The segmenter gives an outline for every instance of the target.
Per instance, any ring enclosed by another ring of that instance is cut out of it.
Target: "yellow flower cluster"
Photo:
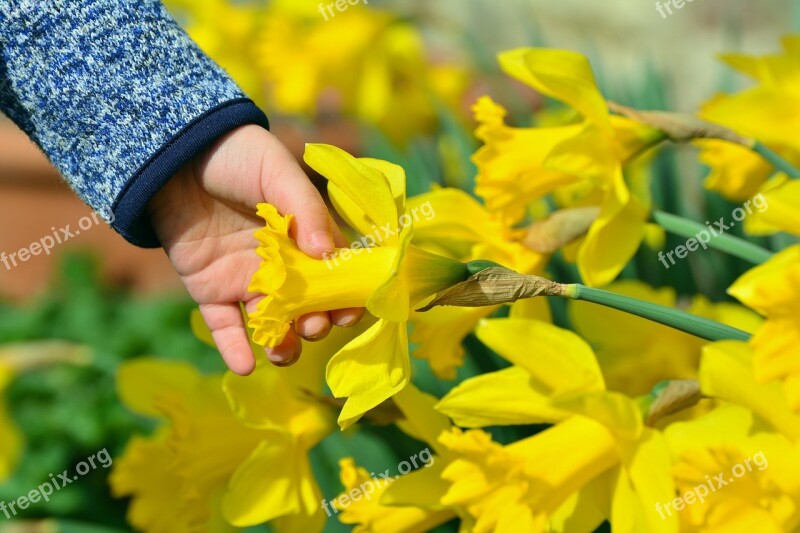
[[[674,291],[633,280],[614,281],[652,231],[646,174],[637,167],[645,153],[673,136],[653,123],[615,115],[597,87],[588,59],[572,51],[519,48],[499,55],[504,72],[570,108],[563,123],[522,129],[506,125],[506,110],[487,96],[474,105],[478,139],[476,198],[461,189],[441,188],[407,199],[405,171],[391,162],[354,157],[333,146],[308,144],[304,161],[325,178],[332,208],[354,233],[371,236],[379,228],[385,238],[370,248],[355,247],[335,266],[303,254],[289,234],[292,216],[264,203],[257,209],[266,226],[257,233],[261,263],[250,290],[265,295],[248,321],[256,345],[277,346],[299,315],[338,308],[365,307],[371,315],[363,325],[313,346],[293,368],[273,368],[261,357],[254,377],[202,376],[186,365],[136,361],[120,370],[120,394],[132,410],[160,421],[153,437],[133,439],[124,458],[116,462],[112,481],[116,494],[133,496],[130,522],[147,531],[223,531],[223,524],[243,527],[269,521],[278,531],[322,531],[325,505],[308,462],[308,452],[334,430],[333,407],[341,407],[337,421],[343,430],[376,412],[434,452],[432,464],[378,485],[366,498],[357,491],[374,477],[352,458],[340,458],[342,490],[337,518],[357,531],[425,531],[454,520],[467,532],[591,532],[607,523],[613,532],[794,532],[800,528],[800,245],[790,246],[744,274],[727,291],[742,303],[713,303],[701,295],[683,302]],[[559,314],[574,330],[554,325],[546,299],[522,300],[509,307],[440,307],[424,313],[416,311],[433,296],[466,280],[483,260],[525,274],[545,275],[555,251],[575,261],[583,283],[665,308],[684,308],[692,314],[754,334],[749,341],[710,341],[586,302],[570,302]],[[726,56],[726,62],[754,77],[760,85],[742,94],[716,97],[700,114],[766,144],[791,163],[796,155],[792,120],[800,106],[800,39],[785,40],[785,55],[757,58]],[[713,167],[706,185],[737,200],[761,191],[771,208],[754,216],[749,230],[800,234],[800,187],[787,174],[768,180],[773,168],[739,144],[705,139],[701,157]],[[500,369],[460,379],[437,398],[414,385],[410,354],[424,360],[439,379],[456,380],[466,361],[462,341],[472,334],[503,361]],[[348,50],[376,44],[379,59],[385,42],[371,32],[368,12],[353,8],[352,29],[333,49],[326,28],[311,30],[293,54],[307,55],[310,47],[330,48],[316,58],[328,68],[353,58]],[[291,85],[277,96],[301,112],[312,107],[325,69],[289,53],[275,55],[291,65],[267,68]],[[559,213],[596,213],[576,236],[553,250],[536,241],[545,196]],[[391,85],[382,66],[370,65],[369,95],[392,99],[378,87]],[[290,42],[295,19],[271,20],[274,39]],[[497,438],[499,425],[528,429],[525,437],[507,443]],[[377,109],[350,81],[339,86],[372,113]],[[425,204],[435,215],[422,220],[408,216]],[[358,61],[346,75],[363,76]]]

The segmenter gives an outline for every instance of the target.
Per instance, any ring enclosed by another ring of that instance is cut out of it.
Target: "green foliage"
[[[24,373],[15,380],[7,392],[10,411],[25,435],[26,447],[22,462],[14,476],[0,488],[0,501],[10,501],[28,493],[50,478],[67,469],[73,472],[76,464],[105,448],[113,458],[118,457],[132,433],[148,432],[146,424],[132,415],[120,404],[115,391],[115,370],[123,360],[141,355],[154,355],[169,359],[190,360],[204,371],[220,371],[223,367],[218,354],[195,339],[188,326],[190,313],[194,304],[182,294],[142,300],[125,291],[104,286],[99,280],[95,260],[85,255],[64,256],[58,275],[46,293],[26,306],[0,304],[0,345],[48,339],[64,340],[87,346],[92,352],[92,363],[83,366],[59,364]],[[82,530],[84,521],[127,529],[124,522],[125,502],[111,499],[107,478],[109,471],[98,464],[98,468],[54,494],[48,502],[41,501],[20,512],[17,518],[59,517],[77,521],[72,530]]]

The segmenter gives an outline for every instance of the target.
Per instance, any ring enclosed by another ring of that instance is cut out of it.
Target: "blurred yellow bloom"
[[[435,216],[420,219],[415,225],[413,243],[419,246],[463,262],[482,259],[492,261],[524,274],[541,274],[550,257],[531,251],[518,242],[518,232],[506,228],[488,212],[486,208],[465,192],[455,188],[442,188],[408,199],[408,207],[412,210],[427,206]],[[424,313],[413,313],[411,341],[416,345],[413,355],[428,360],[434,373],[442,379],[455,379],[457,369],[463,362],[464,350],[460,342],[470,333],[481,318],[487,317],[496,311],[497,306],[480,308],[438,307]],[[544,312],[538,317],[548,319],[544,311],[547,307],[543,300],[536,300]]]
[[[10,343],[0,347],[0,482],[12,476],[23,454],[24,436],[12,418],[5,401],[4,395],[6,390],[16,376],[24,372],[44,368],[53,364],[64,363],[83,365],[90,363],[93,354],[87,347],[64,341],[50,340],[28,342]]]
[[[759,155],[748,148],[721,140],[701,140],[694,143],[702,149],[699,155],[700,161],[711,168],[710,172],[705,181],[705,188],[719,193],[726,198],[735,202],[743,202],[756,194],[763,183],[771,176],[774,171],[773,167]]]
[[[765,383],[772,380],[782,380],[789,405],[800,412],[800,318],[800,246],[795,246],[778,253],[766,263],[747,272],[730,287],[728,292],[746,305],[764,315],[767,319],[763,326],[756,332],[751,342],[755,355],[755,370],[757,379]]]
[[[22,454],[23,446],[23,436],[12,419],[5,404],[3,396],[6,388],[13,378],[13,373],[10,368],[0,363],[0,442],[2,442],[2,448],[0,448],[0,483],[8,478],[13,472]]]
[[[212,531],[209,524],[222,522],[222,511],[219,499],[229,477],[257,446],[268,437],[267,433],[244,427],[232,414],[222,391],[222,375],[202,377],[191,365],[154,359],[140,359],[124,364],[118,371],[118,390],[123,403],[137,414],[168,420],[170,425],[165,425],[151,437],[132,439],[124,455],[115,461],[110,479],[113,494],[117,497],[132,496],[132,502],[128,512],[128,520],[135,527],[147,532],[168,531]]]
[[[299,7],[279,3],[267,10],[255,47],[258,56],[257,67],[271,87],[271,107],[283,113],[313,116],[321,112],[339,112],[380,128],[395,142],[401,143],[413,136],[429,131],[436,122],[438,105],[457,103],[466,88],[468,77],[466,70],[450,65],[431,65],[427,59],[422,37],[414,26],[387,12],[378,11],[359,5],[350,5],[347,10],[328,20],[318,11],[319,2],[298,1]]]
[[[327,382],[335,396],[348,398],[338,420],[343,429],[404,387],[411,376],[408,355],[407,324],[411,306],[441,290],[465,279],[469,275],[463,263],[431,253],[411,244],[414,216],[406,208],[404,171],[399,167],[380,160],[355,158],[331,145],[307,145],[305,162],[329,180],[328,192],[335,209],[351,227],[371,241],[362,240],[363,246],[337,250],[333,256],[322,260],[313,259],[303,254],[288,234],[291,216],[281,217],[272,205],[259,205],[259,213],[267,222],[267,227],[256,234],[261,244],[258,251],[263,260],[249,290],[266,295],[248,321],[254,332],[253,341],[265,346],[275,346],[288,331],[291,321],[308,312],[351,307],[365,307],[379,319],[371,328],[343,348],[331,358],[327,370]]]
[[[147,531],[186,531],[174,524],[181,524],[210,531],[224,531],[223,525],[242,527],[269,522],[278,532],[320,531],[326,518],[319,505],[321,494],[311,471],[308,452],[336,427],[329,408],[310,398],[307,393],[320,393],[324,385],[324,369],[328,356],[367,328],[367,322],[352,329],[337,329],[321,342],[309,345],[299,363],[287,368],[277,368],[268,363],[262,351],[259,355],[257,368],[251,376],[243,377],[232,374],[201,376],[191,365],[148,359],[132,361],[121,368],[118,379],[119,396],[131,410],[142,415],[162,419],[162,425],[153,437],[133,439],[123,457],[115,462],[111,480],[115,496],[134,496],[128,517],[132,524]],[[212,342],[206,327],[197,313],[193,318],[193,329],[203,341]],[[164,491],[169,491],[170,498],[163,497]]]
[[[780,174],[773,179],[764,184],[758,193],[763,197],[762,203],[769,207],[761,211],[755,211],[745,219],[745,228],[748,233],[760,235],[771,234],[781,231],[800,236],[800,180],[791,180],[785,174]]]
[[[252,2],[237,2],[229,0],[205,0],[201,2],[190,0],[165,0],[164,4],[173,12],[188,34],[200,47],[203,51],[223,67],[242,88],[247,95],[259,103],[264,99],[264,84],[258,71],[253,67],[257,56],[254,44],[257,40],[264,9]]]
[[[738,54],[726,54],[721,57],[727,65],[757,81],[756,86],[733,95],[717,95],[703,106],[700,113],[702,118],[724,125],[745,136],[758,139],[794,163],[800,162],[800,144],[796,132],[800,126],[800,36],[789,36],[782,39],[783,53],[758,56]],[[770,167],[757,156],[740,147],[719,141],[704,141],[698,144],[702,147],[701,159],[713,168],[705,186],[734,201],[741,201],[753,195],[770,174]]]
[[[657,384],[665,380],[696,379],[702,347],[707,341],[654,322],[626,313],[586,302],[569,301],[570,320],[576,331],[593,346],[609,389],[635,396],[646,394]],[[739,305],[728,303],[713,304],[702,296],[696,295],[686,310],[690,313],[707,318],[747,331],[755,331],[761,323],[759,317],[751,311]],[[676,307],[677,297],[674,290],[668,287],[656,289],[636,280],[626,280],[613,283],[609,288],[612,292],[669,307]]]
[[[465,505],[477,521],[475,531],[540,531],[549,523],[556,531],[569,520],[579,520],[579,531],[591,531],[606,519],[611,521],[613,531],[676,531],[676,518],[662,520],[651,513],[656,501],[668,501],[673,495],[668,453],[660,433],[645,427],[638,403],[622,394],[608,391],[591,347],[573,333],[542,322],[512,318],[483,321],[476,332],[480,340],[515,366],[466,380],[443,398],[436,408],[451,417],[458,426],[471,428],[498,425],[554,423],[552,428],[504,448],[494,444],[483,432],[454,433],[442,439],[444,444],[463,457],[454,460],[442,476],[454,483],[444,501]],[[519,521],[522,529],[513,529]]]
[[[485,199],[489,208],[499,213],[507,224],[516,222],[523,216],[525,207],[542,196],[563,187],[580,182],[590,184],[583,205],[600,205],[601,213],[581,243],[577,256],[578,267],[585,284],[595,286],[604,285],[612,281],[634,254],[644,236],[649,201],[632,193],[623,176],[623,167],[636,156],[664,139],[661,132],[618,116],[611,116],[603,98],[597,89],[591,67],[584,56],[570,51],[539,49],[518,49],[500,53],[499,60],[505,72],[547,96],[560,100],[574,109],[582,121],[560,127],[519,129],[506,126],[504,122],[505,110],[487,98],[481,99],[475,107],[476,119],[480,124],[476,134],[486,144],[473,157],[480,171],[476,179],[476,192]]]

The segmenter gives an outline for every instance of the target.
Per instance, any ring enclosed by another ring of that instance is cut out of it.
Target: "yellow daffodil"
[[[717,95],[704,105],[700,113],[702,118],[727,126],[742,135],[757,139],[769,146],[791,161],[800,163],[800,144],[795,133],[800,125],[800,91],[797,83],[800,78],[800,36],[790,36],[782,39],[783,53],[758,56],[738,54],[724,54],[721,59],[730,67],[752,78],[757,82],[756,86],[733,95]],[[739,146],[719,141],[703,141],[698,144],[702,147],[701,159],[712,167],[712,171],[706,183],[707,187],[718,192],[733,201],[743,201],[752,196],[771,174],[771,167],[756,155]]]
[[[492,217],[486,208],[465,192],[451,188],[442,188],[408,199],[408,209],[412,211],[426,209],[431,217],[421,217],[415,224],[413,243],[429,250],[435,250],[442,254],[464,262],[481,259],[495,262],[521,273],[532,274],[541,274],[550,257],[531,251],[520,243],[518,233],[505,227]],[[438,307],[424,313],[413,313],[411,341],[416,345],[413,354],[417,357],[428,360],[434,373],[442,379],[455,379],[457,369],[463,362],[464,351],[461,342],[474,328],[480,319],[487,317],[497,310],[496,306],[479,308]],[[543,300],[533,300],[540,311],[539,318],[548,319],[547,306]]]
[[[21,456],[23,447],[23,438],[21,433],[17,426],[11,418],[4,401],[3,397],[5,390],[13,377],[13,373],[10,368],[0,363],[0,441],[2,441],[2,448],[0,448],[0,482],[8,478],[13,472]]]
[[[638,403],[622,394],[607,391],[600,369],[589,345],[572,333],[543,322],[511,318],[483,321],[476,331],[478,338],[515,366],[469,379],[448,393],[436,407],[461,427],[476,428],[492,425],[534,424],[549,423],[553,428],[502,448],[481,432],[453,432],[441,440],[452,452],[462,455],[448,466],[442,476],[453,483],[444,502],[463,504],[477,521],[475,531],[541,530],[548,524],[557,531],[573,520],[579,521],[578,531],[591,531],[607,518],[615,531],[676,531],[677,518],[662,520],[650,512],[656,502],[670,500],[673,492],[668,453],[661,434],[644,426]]]
[[[469,274],[464,264],[426,251],[411,244],[415,213],[406,210],[404,171],[399,167],[379,160],[355,158],[331,145],[307,145],[305,161],[329,180],[328,191],[334,206],[345,221],[364,237],[351,248],[339,249],[330,257],[320,260],[305,256],[288,234],[291,215],[281,217],[271,205],[261,204],[258,211],[268,225],[256,234],[261,244],[258,252],[264,260],[251,285],[251,290],[266,295],[248,321],[254,332],[254,341],[265,346],[274,346],[280,342],[294,319],[308,312],[350,307],[365,307],[379,319],[371,328],[343,348],[331,358],[327,370],[327,382],[335,396],[348,398],[338,420],[343,428],[403,388],[409,380],[407,325],[411,306],[441,290],[465,279]]]
[[[800,318],[800,246],[794,246],[779,253],[766,263],[751,270],[741,277],[729,289],[729,293],[748,306],[765,316],[767,320],[756,332],[751,342],[755,354],[755,371],[759,381],[781,380],[784,385],[785,393],[790,404],[794,409],[800,411]]]
[[[198,524],[212,531],[220,524],[243,527],[269,522],[279,531],[320,531],[326,518],[319,505],[321,495],[310,468],[308,452],[336,427],[328,408],[311,398],[322,391],[325,365],[329,355],[366,329],[368,322],[351,329],[337,329],[323,341],[310,345],[297,365],[286,368],[273,367],[260,349],[256,371],[245,378],[234,374],[202,376],[190,365],[149,359],[136,360],[122,366],[118,376],[119,393],[124,403],[137,414],[162,419],[162,425],[154,437],[133,439],[124,457],[115,462],[111,480],[114,493],[119,496],[134,496],[128,517],[132,524],[147,531],[182,531],[190,529],[165,529],[168,524]],[[193,328],[201,339],[213,345],[210,333],[197,312],[193,317]],[[163,491],[172,491],[172,497],[164,499]]]
[[[705,181],[705,187],[710,190],[715,191],[731,201],[742,202],[754,196],[762,185],[771,176],[774,171],[773,167],[759,155],[746,147],[720,140],[702,140],[694,142],[701,150],[699,157],[700,161],[709,167],[710,171]]]
[[[219,498],[229,477],[268,434],[244,427],[233,415],[222,391],[222,375],[201,376],[191,365],[154,359],[140,359],[125,364],[119,369],[118,386],[121,400],[136,414],[169,420],[170,425],[161,429],[153,437],[132,439],[124,455],[115,461],[110,480],[114,496],[133,496],[128,515],[130,524],[145,531],[191,531],[195,528],[208,531],[207,524],[220,521],[222,516]],[[165,490],[171,491],[172,495],[163,500]]]
[[[754,357],[753,349],[744,342],[724,341],[704,347],[700,370],[700,381],[702,392],[720,402],[719,407],[707,414],[694,420],[672,424],[663,432],[669,443],[675,464],[673,471],[681,497],[686,504],[662,508],[661,513],[681,514],[682,530],[718,532],[737,531],[794,531],[800,524],[800,418],[789,408],[779,383],[758,383],[753,367]]]
[[[448,485],[440,476],[448,461],[449,452],[438,440],[440,435],[451,428],[451,423],[445,416],[433,410],[437,398],[419,391],[414,385],[410,384],[392,398],[404,418],[396,422],[398,427],[411,436],[427,444],[425,462],[419,464],[415,470],[402,475],[376,478],[371,476],[363,469],[356,466],[352,459],[346,458],[340,462],[342,484],[346,490],[335,501],[348,494],[346,505],[337,504],[339,520],[343,523],[356,525],[353,531],[391,533],[424,532],[455,517],[457,510],[442,504],[441,499],[447,490]]]
[[[633,396],[645,395],[656,385],[664,380],[685,379],[696,379],[702,346],[707,342],[699,338],[636,316],[586,302],[570,301],[570,318],[575,330],[593,346],[609,388]],[[756,314],[741,306],[729,303],[712,304],[702,296],[695,296],[686,310],[694,315],[702,316],[747,331],[755,331],[761,322]],[[609,288],[612,292],[669,307],[676,307],[677,297],[674,290],[667,287],[656,289],[635,280],[614,282]]]
[[[783,436],[759,427],[759,420],[751,411],[739,406],[725,405],[695,420],[671,424],[664,432],[675,460],[673,471],[680,498],[685,498],[685,494],[695,494],[676,509],[673,501],[663,502],[659,511],[662,515],[677,514],[681,517],[683,531],[725,532],[768,531],[778,532],[795,530],[800,524],[800,449]]]
[[[591,68],[585,57],[570,51],[538,49],[518,49],[499,54],[500,64],[505,72],[547,96],[560,100],[574,109],[580,116],[580,122],[549,128],[517,129],[504,125],[505,110],[488,99],[481,99],[475,107],[476,118],[480,124],[476,134],[486,144],[474,155],[479,171],[476,181],[476,192],[485,199],[489,208],[499,213],[507,223],[517,222],[524,213],[524,207],[542,196],[569,185],[583,182],[589,186],[583,204],[601,206],[601,213],[578,248],[577,261],[581,275],[587,285],[604,285],[612,281],[636,251],[644,236],[649,202],[631,192],[623,175],[624,165],[648,148],[663,140],[663,133],[621,117],[611,116],[604,100],[596,86]]]
[[[411,505],[397,506],[381,505],[381,498],[396,481],[372,477],[364,468],[357,467],[352,458],[346,458],[340,461],[340,476],[345,492],[336,499],[347,496],[351,499],[346,507],[342,505],[340,521],[345,524],[359,524],[352,531],[357,532],[403,532],[425,532],[453,518],[454,514],[448,510],[431,511]],[[417,483],[416,488],[426,490],[426,486]]]

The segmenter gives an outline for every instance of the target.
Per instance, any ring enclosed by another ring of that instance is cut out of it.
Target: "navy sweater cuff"
[[[210,110],[190,123],[156,152],[133,176],[119,194],[112,207],[114,218],[112,227],[132,244],[145,248],[156,248],[161,246],[145,211],[148,202],[167,182],[185,164],[223,135],[240,126],[251,124],[258,124],[269,130],[269,123],[265,114],[250,100],[245,97],[226,102]]]

